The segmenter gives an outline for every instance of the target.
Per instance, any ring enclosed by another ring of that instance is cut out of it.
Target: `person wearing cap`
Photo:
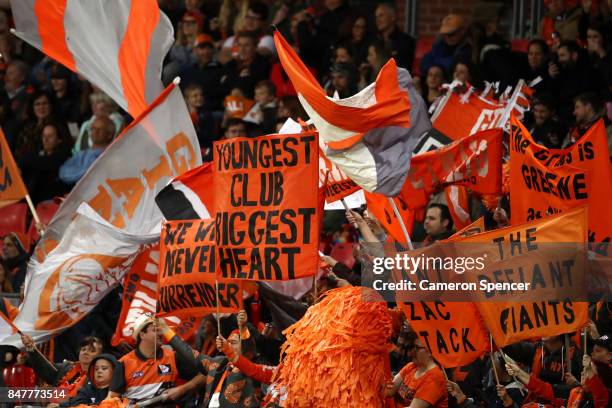
[[[531,125],[528,129],[536,142],[550,149],[561,149],[564,138],[567,133],[567,129],[559,121],[555,114],[555,100],[548,94],[540,94],[533,97],[531,117]]]
[[[107,396],[117,362],[116,358],[110,354],[99,354],[91,360],[88,370],[88,375],[87,380],[83,386],[79,388],[76,395],[65,402],[59,404],[60,407],[73,407],[80,404],[89,405],[100,404]]]
[[[138,402],[161,396],[166,401],[179,401],[181,397],[197,388],[203,381],[204,377],[195,373],[197,373],[193,358],[189,359],[182,358],[180,353],[161,347],[163,343],[162,337],[155,319],[149,315],[143,314],[135,322],[133,333],[133,338],[136,343],[136,348],[121,358],[116,366],[107,399],[122,396],[133,402]],[[175,386],[179,378],[188,382],[179,386]],[[168,404],[173,407],[173,402]]]
[[[61,388],[65,390],[68,396],[72,397],[76,395],[80,388],[86,383],[90,366],[94,358],[102,352],[103,346],[102,341],[96,337],[87,337],[80,343],[78,362],[65,362],[58,364],[52,364],[46,359],[42,355],[39,351],[35,350],[35,344],[32,338],[28,335],[21,333],[21,340],[24,345],[28,355],[28,361],[40,378],[51,386]]]
[[[59,64],[54,64],[51,69],[51,85],[55,98],[55,114],[63,120],[69,123],[76,123],[80,122],[81,116],[79,96],[73,93],[70,81],[72,74],[67,68]]]
[[[440,37],[433,45],[431,51],[424,56],[421,65],[421,72],[427,72],[430,66],[435,65],[441,66],[445,71],[448,74],[455,63],[459,61],[466,62],[470,60],[471,52],[471,48],[466,39],[467,28],[467,24],[463,16],[456,14],[449,14],[443,20],[439,32]]]
[[[195,63],[182,71],[180,74],[181,80],[180,86],[184,89],[193,84],[199,85],[204,92],[205,108],[208,111],[218,111],[222,110],[222,103],[224,95],[222,87],[219,86],[223,72],[221,65],[215,59],[215,45],[212,37],[206,34],[200,34],[196,38],[193,50],[192,51],[195,58]]]

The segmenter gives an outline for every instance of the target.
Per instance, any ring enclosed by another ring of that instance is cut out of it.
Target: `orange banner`
[[[502,129],[494,129],[477,133],[435,150],[416,155],[411,160],[408,176],[400,194],[410,208],[418,208],[427,206],[430,195],[447,186],[464,186],[476,192],[483,194],[499,194],[501,190]]]
[[[157,313],[161,316],[173,315],[181,317],[186,316],[203,316],[210,313],[223,312],[236,312],[242,309],[243,305],[242,287],[239,281],[216,278],[215,227],[213,220],[198,220],[184,221],[169,221],[163,225],[160,241],[160,264],[158,276],[158,294]]]
[[[393,208],[390,203],[388,197],[378,194],[368,192],[364,190],[365,199],[368,211],[376,218],[392,238],[401,243],[406,243],[406,239],[401,228],[400,222],[395,215]],[[409,209],[401,195],[394,198],[393,199],[398,209],[409,235],[412,234],[413,224],[414,223],[415,211]]]
[[[511,218],[512,224],[518,224],[566,211],[579,205],[586,203],[590,213],[588,240],[592,243],[609,243],[612,238],[612,218],[603,215],[609,213],[609,202],[612,195],[612,168],[610,164],[605,127],[602,120],[597,121],[582,138],[571,147],[564,149],[549,149],[535,143],[532,137],[522,124],[515,117],[511,119],[510,154],[510,174]],[[601,244],[591,249],[607,256],[608,244]]]
[[[332,163],[325,155],[324,151],[320,147],[319,156],[319,182],[325,189],[325,200],[328,204],[339,200],[361,189],[356,183],[345,175],[338,166]]]
[[[320,216],[318,182],[319,178],[318,133],[312,132],[293,135],[274,135],[251,138],[236,138],[214,142],[214,206],[218,275],[225,278],[255,280],[285,280],[301,278],[314,275],[318,269],[319,220]]]
[[[462,99],[462,95],[458,95],[453,92],[449,92],[442,103],[438,108],[432,118],[432,125],[435,129],[454,140],[459,140],[477,132],[498,127],[507,105],[487,99],[479,97],[473,94],[466,99]]]
[[[404,313],[412,328],[431,352],[435,359],[445,368],[449,368],[467,365],[474,361],[490,349],[489,334],[474,304],[467,302],[398,302],[398,306]]]
[[[462,275],[469,282],[484,279],[491,284],[516,282],[529,283],[529,290],[497,290],[492,293],[476,292],[477,306],[496,343],[500,347],[530,338],[556,335],[580,330],[588,320],[588,302],[562,301],[552,299],[565,299],[564,291],[576,292],[577,288],[585,288],[584,273],[586,258],[586,248],[578,243],[586,243],[587,227],[587,212],[584,206],[551,217],[518,226],[514,226],[462,238],[460,243],[481,243],[479,255],[488,258],[483,273]],[[462,252],[468,254],[467,246]],[[528,297],[530,301],[521,301]]]
[[[0,128],[0,208],[19,201],[24,198],[28,193],[7,143],[3,132]]]
[[[454,234],[448,240],[461,239],[462,237],[466,237],[485,232],[486,228],[485,224],[484,217],[481,217],[469,225]]]
[[[122,308],[115,332],[111,340],[111,345],[116,347],[121,341],[134,345],[134,340],[132,336],[134,324],[141,315],[146,313],[155,314],[157,303],[157,278],[159,266],[159,244],[152,248],[144,251],[137,257],[128,273],[124,279],[124,288],[122,298]],[[167,324],[184,340],[190,343],[201,323],[202,315],[192,315],[181,318],[174,316],[165,316]]]

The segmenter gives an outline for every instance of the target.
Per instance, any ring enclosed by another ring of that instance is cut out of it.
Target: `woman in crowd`
[[[389,52],[385,47],[383,43],[377,41],[368,46],[367,63],[362,64],[359,68],[360,72],[359,89],[363,89],[371,83],[374,82],[383,65],[388,61],[391,56]]]
[[[393,396],[404,406],[414,408],[425,408],[429,407],[440,408],[446,408],[448,405],[448,397],[446,383],[444,375],[441,369],[437,366],[428,350],[419,338],[414,343],[414,348],[412,354],[412,362],[406,365],[395,377],[393,381],[386,389],[386,395]]]
[[[445,76],[443,68],[436,65],[432,65],[428,70],[426,74],[426,78],[425,85],[423,88],[423,92],[422,96],[428,108],[433,104],[436,99],[440,97],[443,93],[441,88],[445,81]]]
[[[190,66],[196,63],[195,55],[192,52],[197,36],[202,32],[203,22],[202,16],[198,13],[188,11],[183,16],[180,22],[177,31],[177,38],[168,55],[168,63],[165,65],[163,73],[164,82],[168,83],[173,80],[174,76],[181,72]]]
[[[54,109],[51,95],[45,91],[38,91],[33,94],[30,99],[27,108],[27,120],[22,130],[15,141],[14,154],[17,160],[26,155],[37,152],[40,148],[41,143],[40,136],[42,129],[52,116]]]
[[[28,154],[19,161],[19,166],[22,171],[22,176],[27,188],[31,193],[34,203],[52,199],[57,196],[63,196],[67,191],[67,187],[59,178],[59,168],[70,156],[71,139],[65,126],[59,122],[51,121],[42,128],[41,137],[42,147],[40,151]]]

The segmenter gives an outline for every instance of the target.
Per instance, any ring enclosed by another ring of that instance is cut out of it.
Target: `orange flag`
[[[467,302],[438,302],[398,302],[398,306],[404,313],[412,328],[428,348],[436,360],[445,368],[457,367],[467,365],[474,361],[490,348],[488,332],[479,314],[475,304]]]
[[[587,212],[584,206],[541,220],[466,237],[460,239],[463,255],[472,250],[487,258],[486,268],[479,273],[463,275],[465,281],[478,283],[483,279],[489,283],[520,282],[531,284],[526,290],[495,290],[491,292],[474,291],[478,308],[497,346],[502,347],[519,341],[536,337],[551,336],[580,330],[588,320],[588,302],[578,301],[584,296],[578,292],[586,287],[584,276],[586,257]],[[467,247],[466,243],[478,243],[477,248]]]
[[[27,191],[8,145],[3,132],[0,128],[0,208],[19,201],[28,195]]]
[[[552,149],[536,144],[529,132],[514,116],[511,121],[510,148],[510,172],[511,220],[513,225],[522,223],[566,211],[579,205],[587,204],[589,209],[588,242],[600,244],[593,250],[606,255],[608,244],[612,238],[612,218],[604,215],[609,213],[609,203],[612,196],[612,168],[610,164],[605,127],[602,120],[597,121],[573,146],[565,149]]]
[[[485,232],[486,229],[485,224],[484,217],[480,217],[475,221],[464,228],[458,231],[449,238],[449,240],[458,239],[462,237],[466,237]]]
[[[401,243],[406,243],[406,239],[401,228],[400,222],[395,215],[393,208],[389,202],[389,198],[380,194],[377,194],[364,191],[368,210],[380,223],[392,238]],[[415,214],[415,210],[410,210],[401,195],[392,199],[395,202],[409,235],[412,233]]]

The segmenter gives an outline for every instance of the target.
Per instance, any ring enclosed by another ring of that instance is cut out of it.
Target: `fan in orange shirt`
[[[395,377],[392,383],[388,385],[386,392],[386,396],[394,396],[401,406],[413,408],[448,408],[448,396],[445,378],[443,372],[435,363],[429,351],[423,344],[421,340],[417,339],[414,346],[415,347],[411,352],[412,362],[406,365]]]

